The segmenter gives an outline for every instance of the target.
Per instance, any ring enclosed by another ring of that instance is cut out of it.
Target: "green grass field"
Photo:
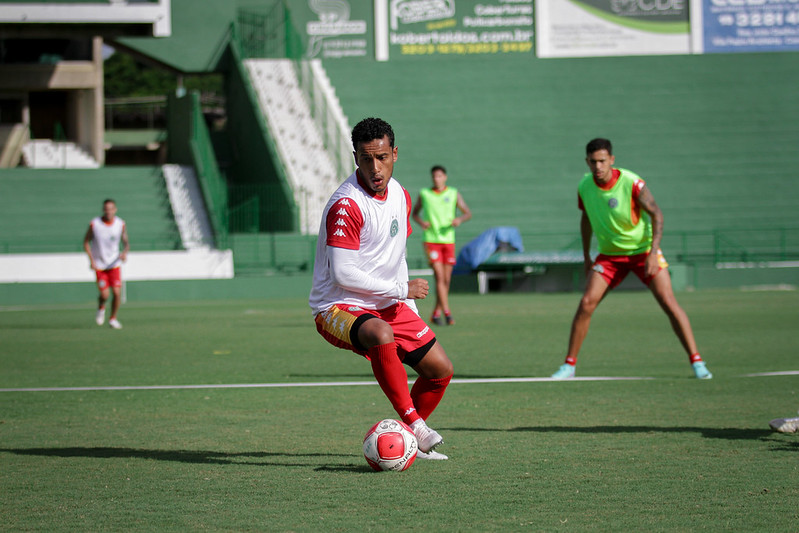
[[[435,328],[455,366],[457,379],[428,423],[444,436],[449,461],[418,461],[404,473],[372,473],[359,451],[363,434],[375,421],[395,415],[377,385],[335,384],[373,381],[368,363],[355,355],[329,346],[316,334],[304,299],[126,305],[121,312],[122,331],[94,326],[92,306],[0,309],[0,531],[382,531],[408,528],[428,531],[553,530],[648,531],[796,531],[799,523],[799,435],[774,434],[767,426],[771,418],[793,416],[799,408],[799,375],[746,377],[753,373],[799,371],[799,292],[743,292],[730,290],[682,293],[677,296],[691,318],[701,350],[715,376],[711,381],[696,380],[664,316],[647,292],[616,292],[599,307],[579,361],[578,376],[648,377],[647,381],[485,382],[485,378],[548,377],[561,363],[578,294],[453,295],[457,326]],[[230,385],[234,384],[303,384],[307,386],[179,388],[188,385]],[[419,307],[426,317],[432,302],[424,301]],[[74,390],[8,390],[66,388]]]

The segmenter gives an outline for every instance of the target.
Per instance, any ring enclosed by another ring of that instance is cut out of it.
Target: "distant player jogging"
[[[97,325],[104,325],[106,312],[106,303],[111,292],[113,295],[109,320],[109,327],[120,330],[122,326],[117,317],[121,301],[121,264],[126,261],[129,250],[129,242],[126,227],[124,220],[116,216],[117,208],[115,201],[111,199],[106,199],[103,204],[103,215],[93,218],[84,237],[83,247],[88,256],[90,263],[90,268],[95,271],[99,293],[98,306],[95,318]],[[123,247],[120,252],[120,243]]]
[[[411,204],[410,195],[392,176],[398,156],[393,130],[389,124],[379,118],[367,118],[358,123],[351,133],[357,170],[332,194],[323,212],[317,244],[312,287],[309,299],[318,333],[330,344],[360,354],[370,361],[375,378],[401,420],[411,427],[418,441],[421,459],[447,459],[446,455],[433,451],[443,440],[439,433],[428,427],[425,421],[439,404],[453,375],[453,365],[431,329],[419,316],[414,300],[426,298],[429,290],[427,281],[422,278],[409,280],[405,254],[407,238],[412,230],[410,223]],[[410,366],[419,374],[409,392],[407,371],[403,365]]]
[[[447,186],[447,172],[443,166],[437,165],[431,168],[432,187],[421,190],[417,201],[413,209],[412,216],[414,220],[424,231],[423,244],[428,261],[433,270],[436,283],[436,304],[430,320],[437,325],[442,325],[442,316],[447,325],[453,325],[455,322],[450,309],[448,299],[453,269],[456,262],[455,249],[455,229],[465,222],[471,219],[471,211],[458,190]],[[426,220],[420,216],[423,209]]]
[[[611,141],[597,137],[588,143],[586,149],[586,161],[590,170],[583,178],[578,187],[578,205],[582,212],[580,226],[587,281],[587,285],[572,323],[567,355],[564,363],[551,377],[555,379],[574,378],[578,354],[588,331],[593,312],[608,292],[617,286],[632,271],[649,288],[668,317],[675,332],[687,354],[695,376],[700,379],[711,379],[712,375],[699,354],[689,319],[674,297],[667,263],[660,249],[663,227],[663,215],[644,181],[632,171],[612,167],[615,162]],[[594,261],[590,258],[590,248],[593,234],[597,239],[599,254]]]

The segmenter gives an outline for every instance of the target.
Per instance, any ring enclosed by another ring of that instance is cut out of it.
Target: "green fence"
[[[227,106],[229,122],[237,126],[228,130],[236,155],[235,160],[227,172],[232,198],[230,205],[232,211],[238,213],[247,206],[254,207],[255,203],[241,196],[242,191],[248,191],[258,198],[259,212],[256,217],[259,221],[258,231],[271,232],[296,231],[299,226],[299,211],[294,199],[294,195],[274,140],[258,103],[258,97],[250,81],[244,63],[237,26],[233,24],[229,32]],[[246,231],[236,225],[239,218],[233,218],[230,228],[232,232]]]
[[[672,264],[682,263],[699,266],[712,266],[725,263],[743,263],[799,260],[799,228],[782,228],[759,229],[720,229],[703,232],[674,232],[665,236],[661,245],[667,258]],[[260,273],[278,271],[299,271],[311,268],[314,259],[316,235],[260,233],[256,234],[232,234],[231,239],[237,275],[244,274],[255,275]],[[580,237],[573,232],[567,233],[522,233],[522,239],[526,251],[558,252],[582,249]],[[420,237],[408,243],[407,261],[410,269],[427,268],[427,261],[423,253]],[[478,235],[464,232],[459,234],[458,250]]]
[[[168,103],[169,158],[170,162],[193,166],[200,184],[215,238],[217,248],[227,248],[228,222],[228,208],[227,185],[219,170],[208,130],[204,120],[198,92],[192,91],[183,96],[170,95]]]
[[[317,236],[276,233],[256,233],[254,234],[231,234],[231,247],[233,251],[236,272],[236,276],[258,276],[279,273],[290,273],[311,272],[313,265]]]

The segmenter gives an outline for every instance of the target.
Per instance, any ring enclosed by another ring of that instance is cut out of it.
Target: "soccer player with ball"
[[[331,196],[322,215],[316,251],[313,280],[309,303],[314,313],[317,330],[331,345],[363,355],[370,361],[375,378],[402,421],[411,428],[418,442],[418,459],[446,459],[446,455],[433,451],[444,439],[425,422],[440,402],[453,374],[453,365],[431,329],[420,317],[414,299],[425,299],[429,290],[427,280],[420,278],[410,280],[405,256],[407,238],[412,230],[410,222],[411,196],[393,177],[393,169],[399,155],[391,125],[378,118],[366,118],[353,127],[352,136],[356,170]],[[409,392],[407,372],[403,364],[413,368],[418,377]]]

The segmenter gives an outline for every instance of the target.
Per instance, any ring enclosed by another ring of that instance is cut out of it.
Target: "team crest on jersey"
[[[394,238],[397,234],[399,230],[399,223],[398,223],[397,219],[393,219],[391,223],[390,232],[390,236]]]
[[[616,208],[618,204],[618,200],[615,198],[610,198],[608,202],[608,204],[611,209]]]

